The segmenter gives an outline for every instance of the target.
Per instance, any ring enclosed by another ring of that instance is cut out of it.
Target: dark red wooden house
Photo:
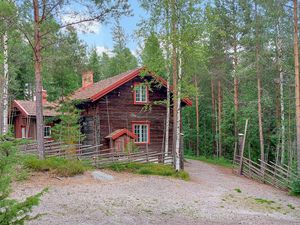
[[[142,68],[138,68],[113,77],[93,83],[93,72],[89,71],[82,74],[82,87],[73,93],[69,99],[80,101],[77,105],[82,110],[82,118],[81,123],[82,127],[82,131],[85,135],[85,144],[97,145],[101,145],[101,149],[115,148],[121,152],[129,141],[133,141],[138,146],[140,150],[159,151],[163,150],[164,146],[165,134],[166,114],[167,82],[159,76],[148,73]],[[182,106],[192,105],[192,102],[188,99],[182,99]],[[169,139],[172,140],[172,114],[170,120],[170,135]]]
[[[36,139],[36,102],[27,100],[14,100],[11,108],[9,118],[10,118],[10,122],[13,126],[14,133],[16,138]],[[47,118],[51,118],[59,114],[55,111],[57,104],[48,102],[47,99],[47,92],[43,89],[43,112],[45,121],[47,121]],[[46,139],[51,139],[51,128],[53,125],[53,123],[45,123],[44,130],[44,135]]]

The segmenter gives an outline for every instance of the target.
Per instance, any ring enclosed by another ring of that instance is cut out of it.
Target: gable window
[[[44,126],[44,137],[46,138],[50,138],[51,136],[51,126]]]
[[[135,83],[134,86],[134,104],[143,104],[148,102],[148,88],[145,84],[141,83]]]
[[[132,127],[133,133],[138,137],[135,139],[135,143],[140,144],[149,144],[150,142],[150,123],[147,121],[136,121],[132,122]]]

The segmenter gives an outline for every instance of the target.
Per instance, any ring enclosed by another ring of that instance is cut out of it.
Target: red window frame
[[[149,103],[149,89],[147,85],[146,86],[146,101],[138,101],[137,103],[136,98],[136,87],[144,83],[139,82],[135,82],[134,85],[134,89],[133,93],[134,103],[136,105],[141,105]]]
[[[150,144],[150,121],[134,121],[130,122],[132,123],[132,132],[138,137],[135,139],[134,138],[134,143],[137,144]],[[135,131],[134,126],[137,125],[147,125],[148,129],[147,136],[148,134],[148,137],[147,142],[137,142],[136,139],[139,137],[137,136],[139,135],[135,134]]]

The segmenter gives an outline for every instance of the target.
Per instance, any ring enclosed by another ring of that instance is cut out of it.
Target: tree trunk
[[[199,114],[198,97],[198,85],[197,80],[195,75],[195,87],[196,91],[195,102],[196,120],[196,136],[197,134],[196,139],[196,156],[198,157],[200,155],[199,148],[199,143],[200,145],[199,140]]]
[[[44,159],[44,131],[43,116],[42,95],[42,85],[41,64],[41,41],[40,26],[39,11],[39,7],[38,0],[33,0],[34,14],[34,52],[35,68],[34,66],[35,71],[35,75],[36,95],[36,122],[37,140],[37,144],[39,156],[40,159]]]
[[[176,4],[175,0],[171,0],[171,20],[172,25],[171,28],[172,48],[172,62],[173,82],[173,132],[172,149],[174,156],[175,163],[175,167],[177,170],[176,159],[177,155],[176,154],[176,142],[177,134],[176,136],[177,124],[177,106],[176,108],[178,95],[177,86],[178,73],[177,68],[177,49],[176,45],[177,45],[176,39],[177,33],[177,23],[176,8]],[[180,167],[179,165],[177,166]],[[178,162],[179,163],[179,159]]]
[[[235,147],[234,151],[237,152],[238,131],[238,110],[239,106],[238,93],[238,85],[237,68],[238,64],[237,49],[237,44],[235,39],[233,49],[234,49],[234,61],[233,65],[234,71],[234,133],[235,143]],[[237,39],[236,37],[234,38]]]
[[[4,58],[4,70],[3,89],[3,96],[2,94],[3,103],[2,128],[2,134],[6,134],[8,131],[8,78],[9,80],[8,73],[8,35],[6,31],[3,36],[3,44],[4,50],[3,54]]]
[[[296,137],[297,161],[298,169],[300,172],[300,102],[299,83],[299,70],[298,41],[298,23],[297,6],[298,8],[297,0],[293,0],[294,6],[293,12],[294,16],[294,53],[295,73],[295,88],[296,108]]]
[[[215,138],[216,134],[215,119],[215,102],[214,85],[214,81],[212,77],[211,82],[211,88],[212,104],[212,118],[211,116],[212,125],[211,123],[212,128],[212,132],[213,140],[212,138],[213,144],[213,150],[216,155],[216,150],[217,148]]]
[[[262,115],[261,98],[262,92],[261,77],[261,73],[259,61],[260,48],[259,43],[259,33],[258,28],[259,30],[258,24],[257,5],[255,2],[255,9],[256,31],[256,58],[255,62],[256,66],[257,86],[258,104],[258,112],[259,132],[260,145],[261,159],[261,168],[263,168],[263,162],[265,161],[264,144],[263,128]]]
[[[166,119],[166,123],[165,140],[165,157],[169,156],[168,155],[169,149],[169,133],[170,117],[170,77],[169,79],[170,75],[167,71],[168,76],[167,81],[167,96]]]
[[[222,116],[221,117],[222,109],[222,105],[221,88],[221,83],[219,79],[218,81],[218,126],[219,136],[218,134],[219,138],[218,137],[219,145],[219,156],[221,157],[223,153],[222,152],[222,131],[221,124],[222,120],[221,122]]]
[[[167,94],[166,113],[166,121],[165,140],[165,157],[167,157],[169,153],[169,139],[170,119],[170,80],[171,76],[170,69],[169,61],[170,57],[170,49],[169,51],[170,45],[170,37],[169,12],[169,7],[168,5],[164,8],[166,9],[165,14],[166,12],[166,24],[165,22],[166,33],[167,39],[166,40],[165,47],[164,45],[166,52],[166,62],[165,67],[167,75]]]
[[[277,57],[278,63],[279,80],[280,94],[280,105],[281,125],[281,164],[284,164],[285,158],[285,122],[284,103],[284,95],[283,84],[284,80],[283,75],[284,75],[283,71],[282,60],[282,40],[280,36],[281,35],[280,28],[280,18],[277,25],[277,46],[276,48],[278,52],[277,55],[279,56]]]
[[[181,159],[180,147],[181,131],[180,127],[181,123],[181,97],[180,99],[181,91],[181,83],[182,69],[182,65],[181,56],[179,56],[179,61],[178,80],[177,97],[177,101],[174,108],[176,108],[177,119],[176,124],[176,137],[175,156],[175,167],[176,171],[179,171],[181,168],[180,157]]]

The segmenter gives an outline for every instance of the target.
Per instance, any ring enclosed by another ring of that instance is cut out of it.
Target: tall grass
[[[43,172],[48,171],[57,175],[65,177],[78,175],[79,174],[83,174],[88,168],[84,166],[82,162],[78,160],[71,160],[63,158],[57,157],[53,157],[42,160],[39,159],[35,156],[28,156],[23,159],[23,163],[25,167],[26,168],[30,169],[30,170]]]

